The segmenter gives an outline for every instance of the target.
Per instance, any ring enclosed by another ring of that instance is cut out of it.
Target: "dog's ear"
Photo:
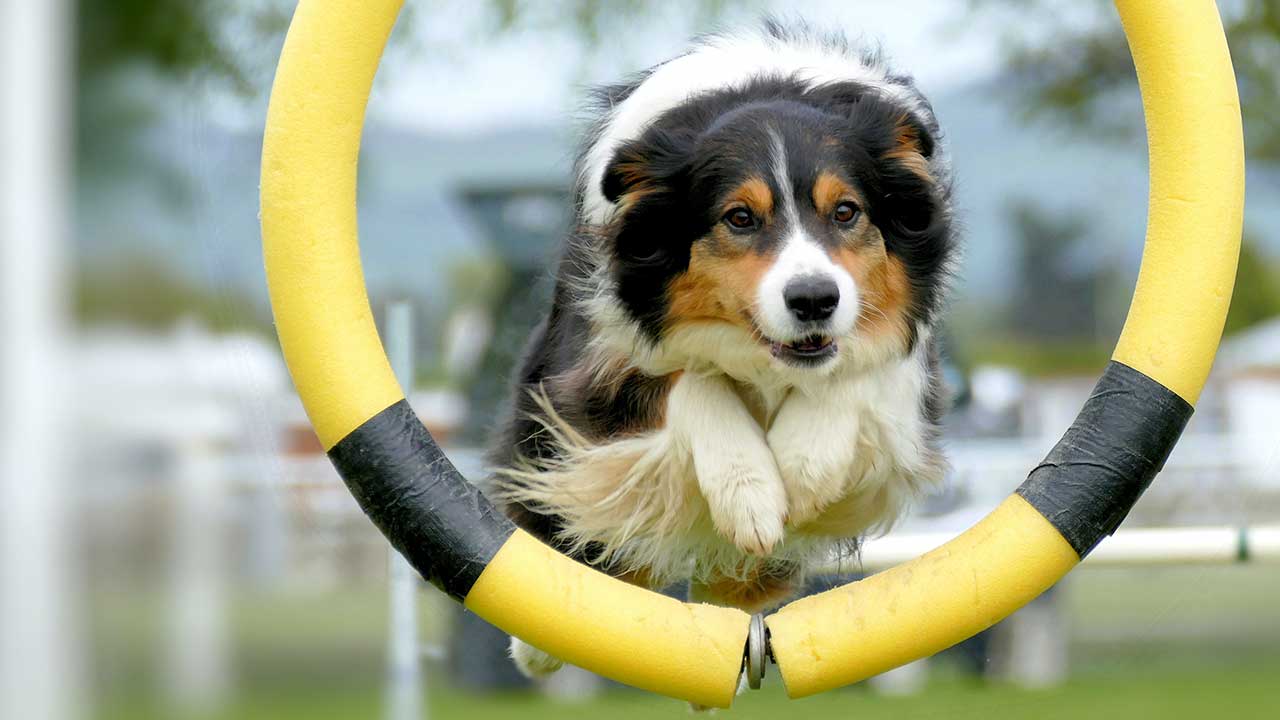
[[[615,152],[604,173],[601,189],[604,196],[609,202],[617,204],[626,196],[638,197],[673,186],[687,172],[692,136],[682,132],[650,130],[644,137],[625,143]]]
[[[893,140],[890,150],[884,154],[885,160],[897,163],[931,184],[935,181],[929,169],[929,162],[933,156],[935,148],[934,138],[927,126],[910,112],[900,114],[896,119],[893,128]]]
[[[893,233],[908,236],[929,231],[940,219],[940,193],[946,189],[939,187],[930,163],[935,150],[934,138],[928,127],[912,114],[903,112],[894,118],[891,128],[891,137],[885,138],[880,147],[885,148],[877,162],[882,209]]]
[[[651,175],[641,147],[635,141],[625,145],[616,152],[606,168],[602,183],[602,194],[611,203],[617,204],[624,194],[631,192],[642,192],[645,186],[653,186],[654,179]]]

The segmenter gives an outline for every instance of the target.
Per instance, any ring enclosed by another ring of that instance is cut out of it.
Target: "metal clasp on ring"
[[[768,633],[763,616],[758,613],[752,616],[749,626],[747,641],[745,649],[744,666],[748,687],[752,689],[759,689],[765,674],[765,667],[769,658]]]

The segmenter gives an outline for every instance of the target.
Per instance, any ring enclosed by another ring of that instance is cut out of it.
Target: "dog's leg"
[[[857,452],[859,428],[859,416],[848,394],[849,388],[838,385],[821,394],[810,395],[794,392],[783,402],[767,434],[767,442],[776,460],[789,502],[787,524],[792,527],[800,526],[816,517],[828,506],[844,496]]]
[[[691,453],[699,488],[708,505],[712,521],[719,534],[745,552],[755,555],[766,556],[783,537],[786,510],[786,495],[772,455],[765,441],[764,432],[725,377],[685,373],[672,388],[668,401],[667,424],[680,444]]]
[[[531,679],[539,679],[551,675],[562,667],[562,661],[528,644],[516,637],[511,636],[509,647],[509,654],[517,668],[523,675]]]

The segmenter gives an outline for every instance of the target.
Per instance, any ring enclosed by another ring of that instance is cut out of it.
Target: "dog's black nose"
[[[784,288],[784,299],[786,306],[800,322],[822,321],[828,319],[834,312],[839,302],[839,290],[834,280],[828,277],[814,275],[792,279]]]

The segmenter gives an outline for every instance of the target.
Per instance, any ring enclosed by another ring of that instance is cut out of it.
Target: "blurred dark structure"
[[[467,440],[484,444],[496,420],[502,416],[512,374],[531,330],[548,311],[553,286],[556,258],[560,242],[570,225],[570,204],[568,188],[556,181],[544,184],[474,187],[460,192],[470,216],[503,261],[509,279],[503,292],[492,302],[494,325],[491,341],[474,376],[478,379],[465,390],[470,406],[468,423],[464,431]]]

